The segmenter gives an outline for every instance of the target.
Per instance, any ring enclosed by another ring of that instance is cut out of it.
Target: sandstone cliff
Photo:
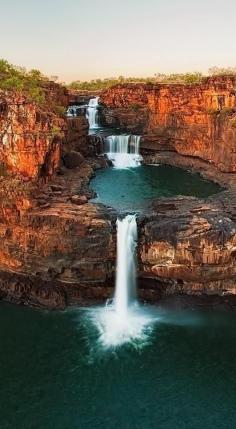
[[[187,197],[160,200],[153,204],[154,208],[153,213],[146,216],[140,223],[140,242],[139,247],[140,269],[140,276],[149,279],[157,279],[162,286],[156,288],[156,294],[160,296],[164,294],[185,293],[193,295],[206,294],[230,295],[236,293],[236,286],[235,282],[236,272],[235,258],[236,248],[236,217],[235,206],[236,198],[234,193],[224,192],[205,201],[201,201],[195,198]]]
[[[56,113],[54,109],[58,102],[62,109],[67,103],[67,96],[66,91],[62,91],[59,85],[49,83],[46,93],[47,98],[43,106],[31,100],[25,95],[20,93],[9,91],[0,91],[0,163],[4,164],[5,169],[13,173],[18,173],[26,177],[36,179],[41,176],[52,176],[58,168],[60,164],[61,148],[61,143],[65,129],[65,121],[61,116]]]
[[[175,151],[183,155],[198,157],[214,164],[221,172],[236,172],[236,86],[235,77],[208,77],[200,84],[185,85],[173,84],[126,84],[116,86],[104,92],[101,97],[101,102],[105,105],[104,114],[106,123],[115,126],[119,126],[133,133],[139,133],[143,135],[142,148],[156,151],[167,150]]]
[[[115,259],[114,238],[114,215],[100,206],[96,206],[88,203],[91,193],[88,188],[89,179],[100,165],[96,160],[90,158],[96,151],[96,142],[88,137],[88,123],[85,117],[72,118],[68,120],[62,115],[58,114],[55,108],[58,104],[66,108],[68,101],[67,92],[57,85],[53,84],[48,88],[46,107],[30,101],[25,95],[5,91],[0,94],[0,278],[0,297],[11,301],[50,308],[63,308],[70,304],[82,302],[85,298],[98,299],[109,293],[104,291],[104,285],[108,286],[113,269],[111,261]]]
[[[102,300],[113,295],[116,252],[116,212],[102,205],[93,205],[88,201],[92,194],[88,186],[90,178],[96,169],[106,165],[106,161],[96,157],[98,138],[88,135],[88,122],[84,116],[67,119],[56,112],[53,106],[56,99],[63,105],[68,101],[66,92],[54,86],[48,93],[48,111],[18,95],[2,94],[0,104],[0,158],[1,162],[0,193],[0,298],[15,302],[51,308],[60,308],[93,300]],[[231,189],[204,201],[193,198],[176,198],[154,201],[152,210],[138,217],[139,232],[138,255],[139,262],[140,296],[144,299],[156,301],[162,296],[176,293],[225,296],[236,295],[235,284],[236,220],[235,175],[227,172],[235,170],[234,146],[235,142],[234,116],[235,100],[233,79],[206,80],[201,86],[158,85],[127,85],[116,87],[103,94],[106,121],[143,134],[142,148],[147,151],[146,159],[150,162],[162,162],[202,171]]]

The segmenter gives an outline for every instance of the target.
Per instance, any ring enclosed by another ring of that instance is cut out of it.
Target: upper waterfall
[[[142,157],[139,153],[140,141],[140,136],[134,135],[113,135],[105,138],[105,152],[107,156],[112,163],[114,167],[118,168],[122,168],[135,167],[141,165]]]
[[[100,97],[90,98],[89,103],[87,109],[86,116],[89,122],[89,128],[92,129],[99,128],[98,113],[98,108],[99,104],[98,102],[99,98]]]

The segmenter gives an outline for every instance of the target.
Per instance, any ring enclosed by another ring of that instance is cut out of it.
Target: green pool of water
[[[205,198],[222,190],[218,185],[202,178],[199,174],[195,174],[179,168],[163,165],[144,165],[139,167],[126,169],[120,169],[110,168],[98,170],[95,177],[91,180],[91,188],[96,191],[98,197],[91,201],[100,202],[109,205],[119,210],[141,210],[149,207],[154,199],[160,197],[172,197],[178,195],[193,196]]]
[[[149,341],[142,347],[129,344],[115,350],[111,349],[105,351],[98,345],[96,328],[87,321],[85,309],[71,310],[63,313],[37,311],[27,308],[0,304],[0,429],[125,429],[201,429],[230,429],[236,427],[235,395],[236,391],[236,315],[232,313],[186,311],[182,310],[178,312],[156,309],[159,318],[149,335]]]

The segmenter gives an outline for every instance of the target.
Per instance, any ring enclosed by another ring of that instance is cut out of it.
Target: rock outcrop
[[[96,151],[96,144],[88,135],[88,123],[85,117],[71,118],[67,119],[63,116],[57,114],[54,109],[55,104],[65,105],[68,100],[65,93],[57,92],[57,86],[54,85],[48,96],[48,111],[19,94],[2,93],[0,99],[0,160],[1,164],[0,181],[0,297],[10,301],[51,308],[64,308],[70,304],[83,302],[86,298],[97,299],[108,294],[109,279],[113,274],[114,266],[110,261],[115,259],[114,222],[114,215],[103,207],[87,203],[92,194],[87,185],[95,169],[103,165],[105,161],[97,161],[88,157],[93,156]],[[60,98],[64,93],[65,99]]]
[[[96,164],[92,161],[83,161],[79,168],[64,170],[60,175],[45,183],[25,182],[13,177],[7,179],[2,179],[0,195],[0,298],[15,302],[51,308],[64,308],[68,305],[94,299],[98,300],[109,294],[109,282],[114,270],[115,250],[115,217],[113,213],[102,206],[87,203],[92,194],[88,187],[88,183]]]
[[[101,101],[105,107],[104,112],[105,120],[108,125],[118,126],[131,132],[143,134],[141,145],[143,149],[156,151],[171,150],[183,155],[198,157],[214,164],[221,172],[236,172],[236,86],[235,77],[220,76],[207,78],[200,84],[183,85],[175,84],[130,84],[118,85],[104,92],[101,96]]]
[[[27,177],[36,178],[43,174],[48,175],[52,175],[60,165],[60,142],[56,131],[58,127],[62,128],[60,120],[44,112],[40,112],[36,105],[29,103],[24,99],[20,98],[8,99],[1,100],[2,109],[0,116],[0,160],[10,172],[19,173]],[[5,106],[3,111],[3,105]]]
[[[140,220],[140,241],[139,245],[140,277],[157,280],[156,296],[165,294],[184,293],[194,295],[205,294],[228,295],[236,293],[236,267],[235,263],[236,245],[236,197],[234,193],[228,191],[203,201],[190,197],[180,197],[167,200],[163,199],[153,203],[153,213]]]

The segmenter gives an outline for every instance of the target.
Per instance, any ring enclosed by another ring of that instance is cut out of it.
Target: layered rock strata
[[[181,197],[169,199],[162,199],[153,203],[153,212],[143,218],[140,222],[139,262],[141,278],[154,279],[158,281],[154,296],[159,297],[165,294],[182,293],[197,295],[203,294],[210,295],[236,295],[236,266],[235,262],[236,246],[236,197],[234,192],[227,191],[203,201],[192,197]]]
[[[0,156],[1,168],[0,207],[0,297],[5,300],[49,308],[63,309],[68,305],[79,304],[106,299],[113,295],[116,253],[116,213],[107,207],[88,202],[92,195],[88,182],[97,169],[106,166],[106,161],[97,156],[99,141],[96,136],[88,136],[88,122],[83,116],[65,119],[51,110],[47,112],[17,95],[3,94],[0,101]],[[141,299],[157,302],[160,298],[174,294],[186,295],[236,297],[235,282],[236,277],[235,262],[236,247],[235,138],[234,119],[235,99],[233,78],[208,79],[200,85],[183,86],[175,85],[122,85],[109,90],[102,95],[106,123],[143,134],[142,147],[145,163],[165,163],[195,170],[225,186],[229,189],[206,200],[187,197],[181,197],[154,201],[151,210],[138,216],[139,240],[138,244],[139,292]],[[65,91],[53,95],[55,88],[50,91],[51,99],[64,97],[64,105],[68,99]]]
[[[105,107],[104,112],[105,120],[108,125],[117,126],[134,133],[139,133],[143,135],[141,146],[143,149],[156,151],[169,150],[184,155],[198,157],[214,164],[221,172],[236,172],[236,88],[235,77],[219,76],[205,79],[201,84],[184,85],[174,84],[130,84],[118,85],[104,92],[100,98]]]
[[[91,158],[96,151],[96,141],[88,137],[88,121],[83,117],[66,119],[55,114],[53,110],[43,111],[41,107],[20,95],[4,93],[1,99],[0,134],[1,138],[0,151],[1,160],[0,219],[0,298],[11,301],[50,308],[64,308],[70,304],[83,302],[86,298],[99,299],[108,285],[113,269],[112,262],[115,258],[115,219],[113,213],[102,206],[89,204],[92,193],[87,186],[95,169],[105,165],[105,161]],[[56,93],[49,96],[55,101],[57,97]]]

